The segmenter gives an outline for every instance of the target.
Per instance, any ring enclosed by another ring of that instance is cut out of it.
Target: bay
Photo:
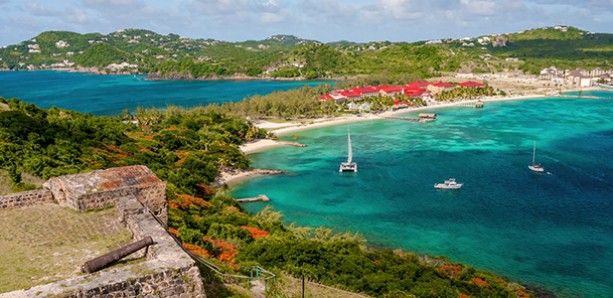
[[[364,234],[371,245],[392,248],[401,248],[423,254],[448,256],[452,259],[532,286],[544,288],[562,297],[609,297],[613,290],[613,218],[613,101],[597,99],[545,98],[530,100],[487,103],[485,109],[453,108],[431,110],[439,115],[438,120],[428,123],[414,123],[402,121],[370,121],[298,132],[282,138],[308,144],[305,148],[283,147],[250,155],[255,167],[287,170],[287,175],[258,177],[235,186],[232,193],[238,197],[249,197],[265,192],[271,199],[270,205],[284,214],[284,220],[302,225],[332,227],[340,231],[358,231]],[[338,164],[346,158],[346,135],[351,128],[354,161],[359,165],[359,173],[338,173]],[[466,184],[458,191],[435,190],[432,185],[451,177]],[[544,165],[546,174],[532,173],[527,166],[531,163],[533,141],[537,144],[536,160]],[[259,211],[265,203],[244,204],[251,213]],[[613,93],[598,91],[590,95],[611,98]],[[416,117],[415,112],[405,117]]]
[[[256,95],[264,95],[272,92],[299,88],[306,85],[313,86],[326,83],[333,83],[329,81],[289,81],[259,80],[237,81],[228,80],[208,81],[156,81],[144,80],[144,76],[120,75],[100,75],[88,73],[80,73],[56,71],[25,71],[21,72],[0,72],[0,96],[9,99],[14,97],[26,102],[35,104],[43,108],[58,107],[96,115],[119,115],[125,108],[134,111],[137,107],[152,108],[150,107],[163,108],[172,105],[187,107],[241,100]]]

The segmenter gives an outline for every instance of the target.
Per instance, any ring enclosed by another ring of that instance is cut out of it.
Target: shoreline
[[[434,105],[402,109],[394,111],[388,111],[378,114],[366,114],[363,116],[344,116],[338,117],[313,119],[310,123],[306,124],[296,122],[284,124],[277,124],[266,122],[255,126],[266,129],[270,132],[272,132],[279,136],[301,131],[351,123],[374,120],[381,120],[387,117],[399,115],[419,111],[446,108],[457,106],[463,103],[474,101],[476,99],[451,102],[446,102]],[[261,139],[253,142],[243,144],[238,147],[244,154],[250,154],[260,152],[269,149],[287,145],[271,139]],[[483,98],[478,99],[485,103],[489,102],[508,101],[525,100],[548,97],[546,95],[532,94],[526,95],[519,95],[499,97]]]
[[[251,170],[244,170],[222,171],[220,174],[220,176],[213,184],[217,186],[221,186],[225,185],[230,186],[236,184],[254,177],[265,175],[278,175],[284,173],[284,171],[271,169],[253,169]]]
[[[282,124],[278,124],[267,122],[256,125],[276,134],[277,136],[286,135],[291,133],[326,127],[373,120],[382,120],[387,117],[409,113],[418,111],[431,110],[454,107],[464,103],[473,101],[476,99],[451,102],[445,102],[434,105],[388,111],[378,114],[367,114],[363,116],[346,116],[314,119],[308,124],[296,122]],[[243,144],[238,147],[243,153],[247,155],[287,145],[286,141],[267,139],[260,139],[253,142]],[[222,172],[222,181],[228,185],[233,185],[244,181],[251,178],[268,174],[260,172],[260,168],[252,171],[241,172],[233,174],[232,173]],[[514,101],[537,99],[549,97],[557,97],[560,95],[532,94],[526,94],[524,95],[515,95],[479,98],[484,103],[491,102]],[[603,89],[599,87],[592,87],[590,88],[584,88],[563,90],[563,92],[598,90]]]

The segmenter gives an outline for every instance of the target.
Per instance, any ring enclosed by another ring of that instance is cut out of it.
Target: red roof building
[[[327,94],[320,96],[319,100],[322,101],[334,100],[333,99],[333,98],[331,94]]]
[[[357,99],[362,97],[362,94],[355,92],[351,90],[344,90],[340,92],[340,94],[349,99]]]
[[[374,96],[378,94],[378,92],[377,88],[370,86],[362,86],[360,87],[359,87],[351,89],[353,92],[361,94],[363,96]]]
[[[378,89],[380,94],[384,96],[392,96],[396,94],[402,93],[404,89],[404,86],[380,86],[376,88]]]
[[[412,88],[408,88],[404,89],[404,95],[406,96],[415,97],[420,96],[427,91],[426,89],[417,87],[410,87]]]
[[[450,91],[454,89],[455,87],[455,85],[454,84],[446,83],[439,81],[440,82],[433,83],[427,86],[427,90],[432,92],[434,94],[438,94],[444,91]]]
[[[414,82],[410,82],[406,84],[407,89],[408,88],[413,88],[411,89],[418,88],[426,88],[429,84],[430,86],[431,82],[425,81],[416,81]]]

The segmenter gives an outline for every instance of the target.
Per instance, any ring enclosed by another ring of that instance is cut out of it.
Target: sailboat
[[[544,168],[539,164],[538,164],[535,162],[536,146],[534,141],[533,147],[533,151],[532,164],[528,166],[529,169],[535,172],[544,172]]]
[[[348,129],[348,157],[347,162],[343,162],[341,163],[339,168],[339,172],[344,172],[348,171],[357,172],[357,164],[354,162],[352,162],[352,147],[350,133]]]

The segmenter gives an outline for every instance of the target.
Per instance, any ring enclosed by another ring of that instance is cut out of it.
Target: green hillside
[[[290,35],[276,35],[263,40],[251,40],[240,42],[228,42],[211,39],[194,39],[173,34],[163,35],[148,30],[136,29],[121,30],[105,35],[97,33],[85,34],[56,31],[45,32],[29,40],[0,49],[0,68],[9,70],[50,68],[52,63],[73,62],[78,66],[95,66],[102,70],[107,64],[123,62],[136,65],[139,73],[153,73],[160,78],[200,78],[239,75],[294,78],[340,78],[383,74],[395,76],[408,75],[423,77],[437,76],[442,72],[452,72],[466,70],[478,73],[486,73],[521,70],[530,73],[537,73],[542,68],[554,65],[558,67],[573,69],[577,67],[590,68],[599,67],[607,69],[613,67],[613,33],[591,33],[572,27],[556,26],[527,30],[515,33],[485,36],[458,40],[453,39],[425,42],[379,42],[357,43],[342,41],[327,44]]]

